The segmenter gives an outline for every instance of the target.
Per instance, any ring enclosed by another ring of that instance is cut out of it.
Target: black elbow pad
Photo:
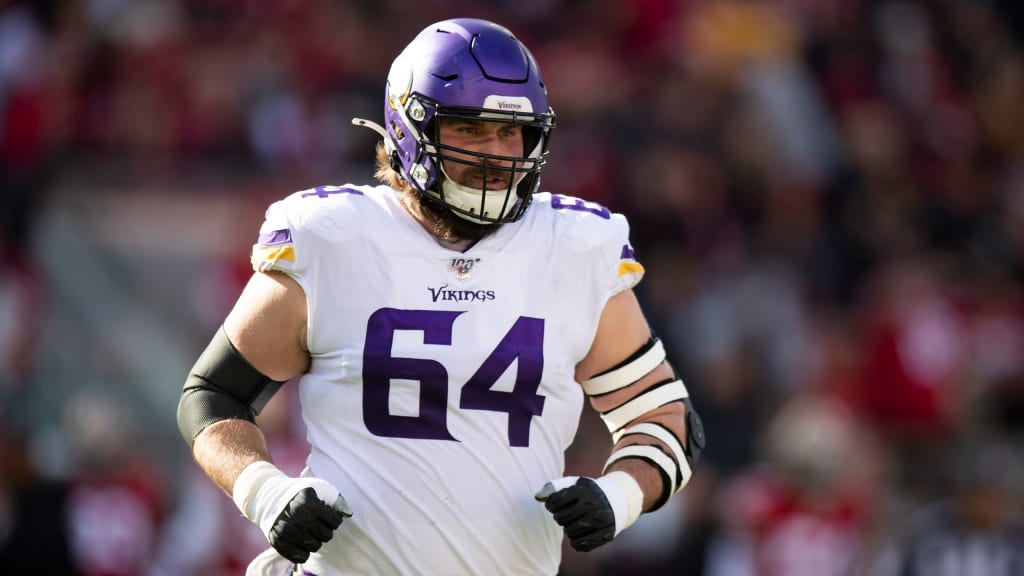
[[[190,447],[200,432],[217,421],[229,419],[244,419],[252,422],[283,383],[271,379],[254,368],[234,347],[221,326],[191,369],[183,388],[177,411],[177,423],[181,434]]]
[[[706,445],[706,438],[702,420],[688,397],[683,401],[686,408],[687,430],[687,440],[684,452],[689,461],[691,470],[695,472],[699,463],[702,453]]]

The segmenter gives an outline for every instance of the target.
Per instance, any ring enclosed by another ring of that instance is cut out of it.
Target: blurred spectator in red
[[[72,458],[66,506],[66,529],[75,575],[80,576],[137,576],[144,573],[151,562],[166,509],[162,472],[150,448],[144,444],[143,430],[123,402],[95,389],[83,388],[66,404],[64,416],[65,431],[70,444]]]
[[[39,335],[39,323],[35,321],[44,310],[45,298],[34,264],[24,255],[12,248],[4,255],[5,245],[0,241],[0,405],[22,392],[29,378]]]
[[[948,443],[959,430],[968,408],[968,364],[970,349],[967,320],[962,305],[948,289],[953,282],[941,259],[918,258],[914,259],[895,259],[882,270],[867,305],[860,347],[864,354],[863,370],[850,396],[856,410],[880,432],[899,465],[898,489],[925,498],[935,489],[934,481],[948,452]]]
[[[871,440],[841,402],[823,394],[803,393],[787,401],[772,418],[764,438],[764,455],[762,463],[735,477],[720,495],[718,514],[725,527],[710,543],[707,574],[713,576],[740,574],[755,576],[845,576],[855,569],[865,546],[866,534],[873,522],[872,503],[877,496],[879,470]]]

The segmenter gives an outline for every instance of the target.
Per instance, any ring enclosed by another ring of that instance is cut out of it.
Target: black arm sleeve
[[[193,366],[185,382],[177,410],[177,423],[182,436],[191,448],[196,437],[208,426],[218,421],[228,419],[244,419],[252,422],[283,383],[271,379],[254,368],[234,347],[221,326]]]

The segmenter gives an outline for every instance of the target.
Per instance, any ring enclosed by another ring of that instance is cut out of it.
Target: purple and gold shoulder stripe
[[[629,273],[640,275],[644,274],[644,267],[636,260],[634,251],[630,245],[626,244],[622,248],[618,270],[618,276],[621,277]]]
[[[254,270],[265,271],[272,269],[280,261],[295,262],[296,256],[291,234],[289,228],[260,233],[257,243],[253,247],[251,259]]]

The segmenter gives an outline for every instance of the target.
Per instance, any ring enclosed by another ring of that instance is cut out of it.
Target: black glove
[[[546,509],[553,514],[555,521],[563,527],[572,547],[577,551],[586,552],[594,549],[611,541],[616,534],[616,524],[614,511],[605,493],[595,480],[585,477],[579,477],[573,485],[557,490],[552,482],[548,482],[536,495],[537,500],[544,502]]]
[[[331,539],[334,532],[346,517],[350,517],[353,513],[337,489],[325,480],[313,477],[290,478],[267,461],[256,461],[247,466],[235,481],[232,498],[244,515],[257,524],[275,550],[282,556],[295,563],[302,563],[308,560],[310,553],[319,550],[323,543]]]
[[[300,564],[308,560],[310,553],[319,550],[323,543],[329,540],[346,516],[339,510],[323,502],[312,487],[308,487],[295,494],[275,520],[268,534],[269,543],[285,558],[295,563]]]

